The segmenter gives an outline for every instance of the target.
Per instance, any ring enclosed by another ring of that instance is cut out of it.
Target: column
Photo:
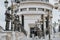
[[[44,37],[46,40],[46,22],[45,15],[44,14],[43,19],[44,31]]]
[[[52,14],[50,10],[49,13],[49,21],[50,33],[50,38],[51,36],[50,40],[52,37]]]
[[[44,24],[43,22],[44,26],[44,35],[46,40],[47,40],[46,37],[46,17],[45,19],[46,15],[45,13],[44,15]],[[46,12],[46,9],[43,10]]]
[[[51,39],[53,38],[52,34],[53,36],[53,31],[52,22],[52,18],[50,18],[50,31]]]

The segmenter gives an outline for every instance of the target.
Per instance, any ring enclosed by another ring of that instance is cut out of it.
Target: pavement
[[[54,33],[51,35],[51,39],[50,40],[60,40],[60,32],[56,33]],[[42,39],[45,40],[49,40],[49,36],[48,34],[46,38],[47,39]]]
[[[37,38],[33,38],[35,39],[31,38],[23,37],[18,40],[50,40],[49,39],[49,35],[48,35],[44,38],[46,39],[43,39],[43,36],[41,39]],[[51,36],[51,40],[60,40],[60,32],[56,32],[58,33],[53,33]]]

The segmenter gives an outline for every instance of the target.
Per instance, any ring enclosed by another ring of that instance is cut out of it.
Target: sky
[[[6,8],[5,10],[4,1],[6,0],[0,0],[0,27],[1,25],[4,29],[5,27],[5,13],[4,15]],[[52,22],[56,21],[57,23],[59,18],[60,12],[58,10],[54,9],[53,8],[53,12],[51,13],[53,13],[53,17]],[[54,0],[50,0],[50,3],[53,4],[54,4]],[[9,2],[11,1],[9,0],[8,0]]]

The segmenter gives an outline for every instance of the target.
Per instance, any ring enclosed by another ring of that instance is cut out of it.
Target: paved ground
[[[54,34],[51,35],[51,40],[60,40],[60,33],[56,33]],[[34,39],[37,40],[49,40],[49,36],[47,34],[46,39],[40,38],[42,39]]]
[[[35,38],[31,39],[33,38],[28,38],[28,39],[25,37],[24,37],[21,39],[19,40],[49,40],[49,36],[47,35],[45,39],[41,38],[42,39],[37,38],[37,39]],[[60,40],[60,33],[56,33],[54,34],[51,35],[51,40]]]
[[[60,40],[60,33],[55,33],[53,36],[52,40]]]
[[[54,34],[51,35],[51,40],[60,40],[60,33],[56,33]],[[47,36],[46,39],[43,40],[49,40],[49,36]]]

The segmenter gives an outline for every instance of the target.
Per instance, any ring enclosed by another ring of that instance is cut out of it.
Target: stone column
[[[46,15],[47,14],[44,14],[43,19],[44,31],[44,36],[46,40],[46,17],[45,19]],[[46,12],[46,9],[43,10]]]
[[[49,21],[50,33],[51,39],[52,37],[52,14],[49,10],[49,15],[50,13],[49,17]]]
[[[44,14],[43,19],[44,31],[44,37],[46,40],[46,22],[45,15]]]

